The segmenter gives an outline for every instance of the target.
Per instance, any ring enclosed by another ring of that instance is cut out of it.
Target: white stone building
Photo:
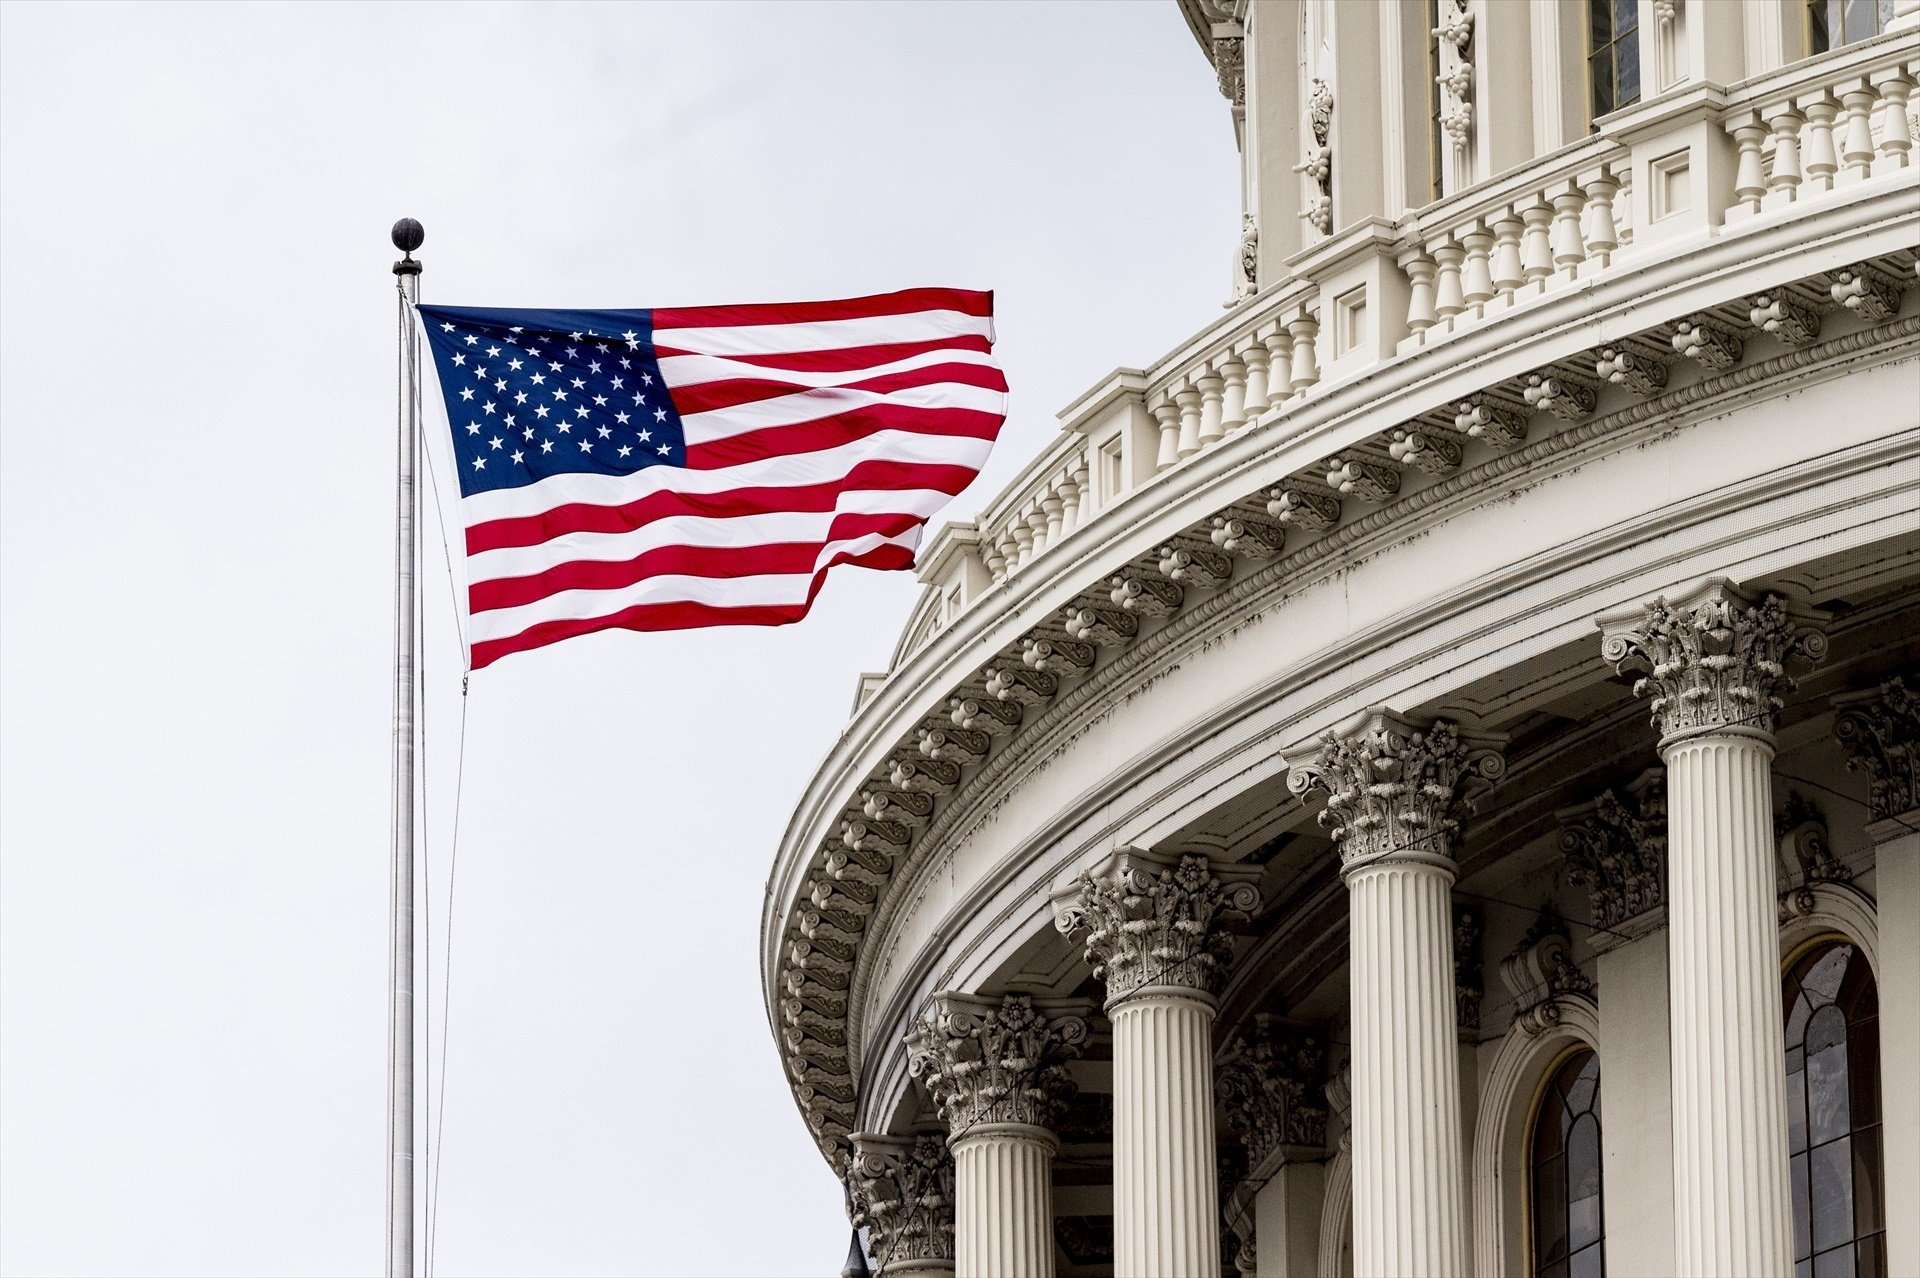
[[[1920,1],[1884,0],[1179,0],[1240,142],[1246,222],[1223,315],[1149,368],[1121,368],[1062,412],[1060,437],[972,522],[946,526],[921,555],[925,591],[887,671],[864,678],[851,723],[801,799],[771,876],[761,946],[768,1009],[783,1064],[813,1138],[844,1179],[869,1264],[890,1275],[1653,1275],[1920,1274],[1920,157],[1914,156]]]

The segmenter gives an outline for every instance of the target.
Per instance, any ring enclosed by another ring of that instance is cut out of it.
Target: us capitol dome
[[[1229,308],[1150,366],[1120,368],[1061,412],[1059,437],[971,522],[949,523],[921,553],[922,592],[886,672],[864,677],[852,721],[800,799],[772,869],[760,940],[767,1015],[805,1129],[846,1185],[855,1275],[1160,1275],[1920,1275],[1920,156],[1920,0],[1178,0],[1201,51],[1239,144],[1244,217]]]

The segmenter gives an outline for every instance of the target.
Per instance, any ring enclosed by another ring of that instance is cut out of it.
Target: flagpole
[[[391,934],[388,1108],[388,1278],[412,1278],[414,1271],[414,974],[415,677],[417,648],[417,533],[419,502],[415,471],[419,445],[419,336],[412,309],[417,302],[421,264],[410,255],[425,241],[421,223],[407,217],[395,223],[390,236],[404,258],[393,265],[398,295],[399,349],[399,438],[397,446],[393,713]]]

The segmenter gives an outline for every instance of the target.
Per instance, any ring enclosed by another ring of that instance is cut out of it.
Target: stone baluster
[[[1840,156],[1845,166],[1844,177],[1857,180],[1869,176],[1875,155],[1875,143],[1872,133],[1871,114],[1879,99],[1878,94],[1866,78],[1862,77],[1843,85],[1838,93],[1846,113]]]
[[[1575,182],[1568,181],[1560,184],[1551,197],[1553,216],[1552,260],[1557,270],[1572,272],[1586,256],[1581,221],[1586,205],[1586,194]]]
[[[1326,737],[1314,762],[1295,766],[1288,779],[1294,794],[1323,790],[1328,800],[1321,821],[1337,845],[1349,894],[1352,1103],[1353,1273],[1454,1277],[1466,1271],[1451,887],[1456,873],[1452,850],[1475,791],[1498,779],[1505,767],[1492,739],[1468,735],[1448,720],[1418,723],[1378,707],[1341,733]]]
[[[1231,433],[1241,428],[1248,421],[1245,403],[1247,370],[1237,355],[1230,351],[1217,362],[1217,369],[1224,383],[1224,389],[1221,410],[1221,426],[1223,433]]]
[[[1001,542],[997,539],[986,539],[983,543],[983,560],[992,579],[997,583],[1005,578],[1009,566]]]
[[[1749,212],[1757,212],[1767,191],[1763,149],[1768,130],[1756,112],[1749,112],[1729,124],[1738,152],[1734,186],[1735,195],[1741,206]]]
[[[854,1226],[866,1229],[869,1252],[878,1266],[875,1278],[950,1278],[954,1273],[955,1200],[954,1159],[944,1137],[930,1134],[902,1137],[856,1132],[850,1138],[853,1153],[845,1173]]]
[[[1244,413],[1247,424],[1253,424],[1269,406],[1269,361],[1267,347],[1255,337],[1241,350],[1240,357],[1246,371],[1246,381],[1244,395]]]
[[[1317,382],[1319,376],[1315,347],[1318,325],[1313,313],[1302,309],[1286,322],[1291,344],[1291,367],[1290,386],[1294,394],[1301,394]]]
[[[1090,470],[1088,461],[1082,459],[1071,474],[1078,493],[1076,526],[1086,523],[1093,515],[1096,496],[1093,485],[1090,481]]]
[[[1806,122],[1804,133],[1803,184],[1811,194],[1831,190],[1839,164],[1833,136],[1834,125],[1839,109],[1839,101],[1829,92],[1823,90],[1798,100]]]
[[[1912,145],[1911,125],[1907,112],[1907,102],[1914,86],[1914,80],[1906,71],[1896,69],[1873,77],[1881,102],[1881,134],[1879,142],[1879,156],[1874,165],[1874,172],[1878,174],[1900,170],[1907,166]]]
[[[1423,245],[1418,245],[1399,256],[1398,263],[1410,283],[1407,322],[1409,330],[1417,334],[1433,326],[1439,318],[1436,308],[1435,286],[1436,262]]]
[[[1477,221],[1460,236],[1465,249],[1465,260],[1460,280],[1464,303],[1478,315],[1485,304],[1493,298],[1495,292],[1490,260],[1494,239],[1493,234],[1483,221]]]
[[[1178,458],[1184,460],[1201,449],[1201,425],[1203,413],[1203,397],[1201,391],[1189,382],[1182,382],[1172,397],[1179,406],[1180,426],[1177,448]]]
[[[1492,224],[1494,243],[1491,265],[1492,284],[1501,296],[1511,296],[1525,281],[1521,250],[1521,240],[1525,222],[1511,210],[1506,210]]]
[[[1081,483],[1085,472],[1083,466],[1070,466],[1058,482],[1056,489],[1062,504],[1061,530],[1057,536],[1063,536],[1073,531],[1079,525],[1082,493]]]
[[[1634,692],[1649,696],[1667,776],[1667,885],[1675,1243],[1673,1272],[1689,1274],[1788,1274],[1793,1268],[1787,1141],[1771,770],[1777,714],[1792,686],[1784,665],[1795,654],[1816,659],[1825,652],[1825,638],[1776,596],[1756,601],[1723,579],[1712,579],[1672,602],[1662,599],[1601,618],[1604,658],[1617,669],[1644,672]]]
[[[1620,184],[1610,170],[1604,169],[1584,184],[1587,198],[1585,247],[1588,258],[1597,261],[1604,267],[1620,244],[1620,234],[1614,218],[1614,198]]]
[[[1765,121],[1774,141],[1772,168],[1768,181],[1771,203],[1788,203],[1795,199],[1802,177],[1800,157],[1799,134],[1804,118],[1790,101],[1772,105],[1765,113]]]
[[[955,1260],[959,1274],[972,1278],[1046,1278],[1054,1273],[1051,1163],[1059,1144],[1051,1129],[1074,1088],[1063,1061],[1079,1051],[1087,1036],[1086,1004],[1016,995],[996,999],[946,992],[935,995],[907,1038],[910,1072],[926,1089],[947,1127],[955,1164]]]
[[[1048,515],[1039,499],[1027,510],[1026,522],[1031,532],[1031,545],[1028,560],[1036,557],[1045,550],[1050,543]]]
[[[1061,484],[1065,482],[1063,478],[1054,481],[1038,498],[1038,508],[1044,523],[1042,534],[1046,547],[1057,543],[1065,525],[1065,500],[1060,490]]]
[[[1544,279],[1554,272],[1551,233],[1553,208],[1543,201],[1537,201],[1521,210],[1523,226],[1522,249],[1522,268],[1526,280],[1530,282]]]
[[[1012,521],[1010,531],[1015,547],[1012,557],[1012,567],[1016,570],[1024,566],[1032,557],[1033,532],[1024,519],[1015,516]]]
[[[1156,471],[1163,471],[1176,464],[1180,457],[1178,450],[1178,440],[1180,429],[1180,414],[1170,395],[1152,408],[1152,414],[1159,429],[1159,442],[1155,460]]]
[[[1144,1278],[1217,1278],[1220,1271],[1219,1207],[1214,1120],[1212,1037],[1216,991],[1231,956],[1231,941],[1222,924],[1257,909],[1259,867],[1219,864],[1198,853],[1172,858],[1126,850],[1055,898],[1056,925],[1071,938],[1085,932],[1086,956],[1107,990],[1106,1010],[1113,1026],[1115,1272]]]
[[[1224,379],[1213,368],[1203,368],[1194,381],[1201,394],[1201,412],[1198,436],[1200,448],[1210,447],[1224,437],[1223,420]]]
[[[1269,354],[1269,407],[1277,407],[1292,395],[1290,383],[1292,371],[1293,337],[1283,322],[1275,325],[1273,330],[1263,335],[1262,340]]]
[[[1846,754],[1849,771],[1865,772],[1868,780],[1868,835],[1875,847],[1875,899],[1880,927],[1876,974],[1879,987],[1880,1058],[1884,1063],[1920,1060],[1920,930],[1912,922],[1920,917],[1920,691],[1897,677],[1870,689],[1836,697],[1833,735]],[[1884,1199],[1888,1204],[1911,1203],[1920,1191],[1920,1093],[1909,1087],[1883,1088]],[[1911,1211],[1893,1210],[1887,1216],[1885,1273],[1920,1273],[1920,1217]]]
[[[1440,319],[1450,319],[1465,308],[1461,277],[1461,266],[1466,252],[1460,243],[1449,236],[1441,241],[1433,250],[1436,263],[1435,310]]]

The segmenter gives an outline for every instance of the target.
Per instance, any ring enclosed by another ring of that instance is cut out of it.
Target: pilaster
[[[1495,738],[1470,735],[1448,720],[1418,722],[1376,707],[1323,741],[1314,761],[1294,767],[1288,782],[1295,794],[1323,791],[1328,799],[1320,820],[1338,845],[1350,897],[1350,951],[1354,1273],[1456,1276],[1466,1271],[1464,1200],[1450,886],[1454,876],[1452,846],[1475,793],[1505,771]]]
[[[1083,935],[1088,960],[1107,990],[1106,1009],[1113,1026],[1115,1271],[1145,1278],[1213,1278],[1220,1268],[1219,1197],[1215,1151],[1212,1043],[1213,994],[1232,952],[1226,923],[1258,908],[1257,868],[1219,863],[1193,852],[1176,858],[1127,849],[1078,879],[1055,899],[1056,925],[1068,937]]]
[[[1847,754],[1848,769],[1865,773],[1870,780],[1870,836],[1874,840],[1879,999],[1881,1080],[1888,1273],[1920,1273],[1920,1089],[1914,1086],[1914,1062],[1920,1061],[1920,697],[1903,678],[1894,678],[1873,689],[1836,698],[1834,734]]]
[[[1668,776],[1668,884],[1671,1082],[1674,1135],[1675,1272],[1706,1275],[1786,1274],[1793,1263],[1787,1154],[1771,772],[1777,714],[1793,684],[1785,671],[1788,658],[1824,656],[1825,642],[1812,617],[1773,595],[1758,599],[1717,577],[1680,595],[1602,618],[1604,657],[1618,669],[1639,672],[1634,693],[1649,697]]]
[[[948,1128],[955,1164],[955,1263],[960,1278],[1046,1278],[1053,1273],[1051,1162],[1059,1143],[1050,1130],[1074,1088],[1063,1061],[1078,1053],[1088,1034],[1085,1003],[1011,995],[998,999],[948,992],[935,995],[907,1038],[910,1073],[923,1084]]]

